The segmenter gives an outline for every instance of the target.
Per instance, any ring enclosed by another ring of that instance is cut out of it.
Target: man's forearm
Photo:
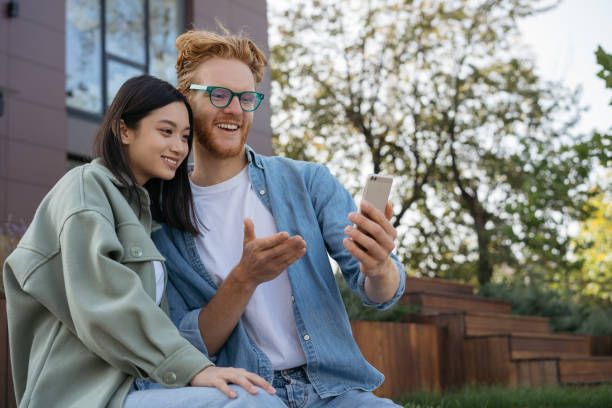
[[[256,285],[241,281],[236,278],[236,274],[230,273],[206,307],[202,308],[198,320],[199,329],[210,356],[215,355],[227,340],[243,314],[250,299],[255,291]]]
[[[366,295],[372,302],[379,303],[384,303],[392,299],[398,289],[400,282],[399,272],[394,261],[389,257],[384,266],[384,271],[376,276],[367,276],[365,280],[365,289]]]

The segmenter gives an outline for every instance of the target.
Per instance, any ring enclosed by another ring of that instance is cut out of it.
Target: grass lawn
[[[396,401],[406,408],[550,408],[612,408],[612,385],[601,385],[599,386],[571,386],[538,388],[523,388],[511,389],[492,387],[488,388],[482,387],[468,387],[458,391],[439,394],[424,393],[412,394],[407,397]]]

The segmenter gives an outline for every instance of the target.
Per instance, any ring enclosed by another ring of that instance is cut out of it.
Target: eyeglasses
[[[195,90],[208,92],[211,104],[218,108],[224,108],[229,106],[234,96],[237,96],[241,107],[243,111],[248,112],[256,111],[264,97],[264,94],[252,91],[236,92],[224,87],[191,84],[189,88],[191,90]]]

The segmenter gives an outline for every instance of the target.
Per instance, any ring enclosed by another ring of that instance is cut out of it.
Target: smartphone
[[[372,174],[368,175],[362,196],[362,201],[364,199],[385,214],[385,208],[388,201],[393,180],[393,177],[381,174]]]

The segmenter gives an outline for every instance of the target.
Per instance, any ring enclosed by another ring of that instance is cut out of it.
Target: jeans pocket
[[[312,391],[311,392],[312,385],[299,382],[295,383],[297,384],[288,385],[286,386],[287,394],[287,401],[290,408],[301,408],[305,407],[309,405],[309,396],[311,395]]]

